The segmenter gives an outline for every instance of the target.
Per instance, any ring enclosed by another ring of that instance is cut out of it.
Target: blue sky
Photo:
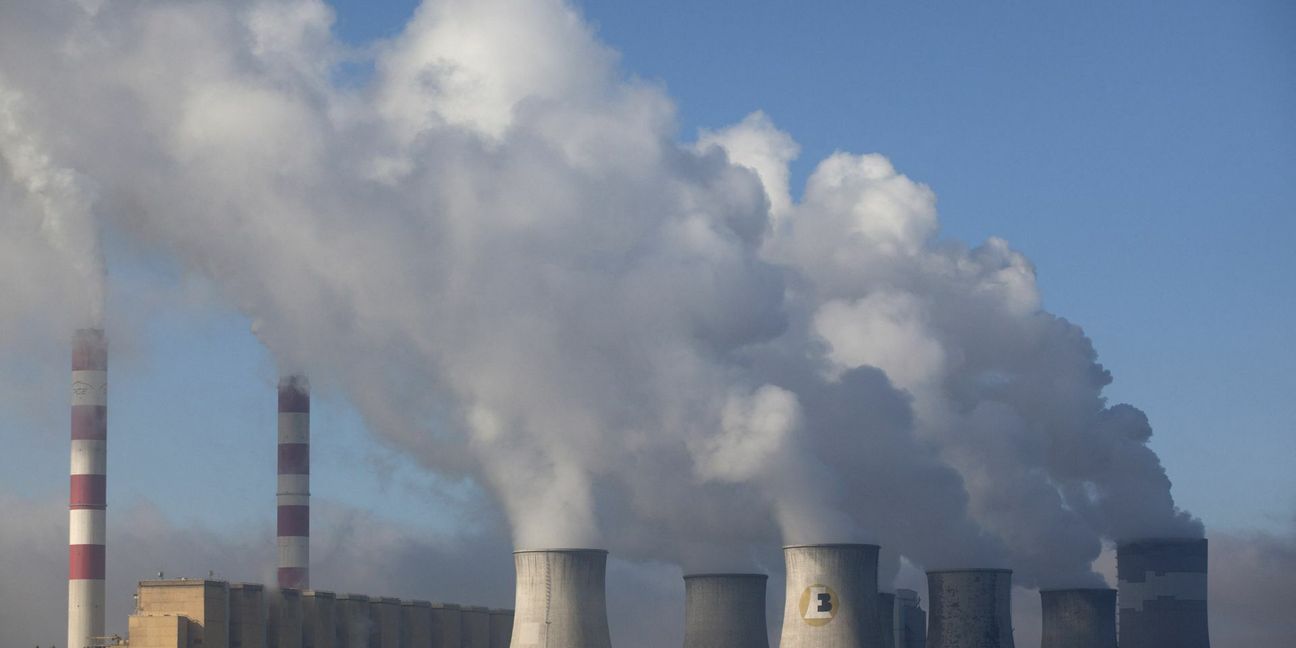
[[[677,103],[681,140],[762,109],[803,147],[793,171],[794,193],[816,162],[835,150],[881,153],[938,194],[944,237],[975,244],[992,235],[1005,238],[1035,261],[1046,308],[1083,326],[1116,379],[1107,394],[1148,411],[1179,502],[1217,528],[1287,528],[1296,509],[1296,475],[1288,466],[1296,451],[1296,352],[1287,337],[1296,326],[1295,262],[1289,249],[1296,236],[1296,38],[1296,6],[1283,2],[1065,3],[585,2],[579,6],[605,43],[621,52],[623,73],[664,85]],[[149,498],[175,518],[217,528],[268,526],[273,487],[273,389],[275,369],[244,319],[213,298],[188,304],[146,325],[139,349],[114,351],[113,461],[150,467],[113,472],[113,505]],[[353,410],[325,389],[316,397],[315,495],[371,508],[427,528],[449,528],[447,501],[474,496],[471,488],[430,477],[370,438]],[[28,455],[0,454],[0,467],[16,492],[47,497],[65,494],[66,433],[60,420],[53,435],[39,432],[49,421],[23,419],[7,426],[15,435],[41,439]],[[336,32],[356,46],[396,33],[415,2],[338,2]],[[113,264],[114,278],[173,291],[173,271]],[[169,486],[187,480],[226,484],[220,491],[183,491]],[[169,430],[174,446],[129,433],[141,428]]]

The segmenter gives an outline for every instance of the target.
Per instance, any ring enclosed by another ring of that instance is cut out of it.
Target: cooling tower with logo
[[[544,549],[515,551],[516,583],[515,615],[510,646],[514,648],[610,648],[610,636],[606,610],[605,583],[607,551],[595,549]]]
[[[879,546],[864,544],[824,544],[820,545],[798,545],[784,547],[786,571],[786,599],[780,648],[877,648],[881,633],[877,617],[878,607],[877,567]]]
[[[768,577],[763,574],[695,574],[685,576],[685,627],[684,648],[768,648],[768,630],[766,622],[766,584]]]

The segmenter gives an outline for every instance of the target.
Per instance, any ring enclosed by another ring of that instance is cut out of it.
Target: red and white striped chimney
[[[307,589],[309,585],[309,526],[310,408],[309,385],[304,375],[292,375],[281,378],[278,388],[278,471],[277,504],[278,584],[280,588]]]
[[[72,357],[71,430],[71,452],[69,525],[68,648],[83,648],[92,644],[92,638],[104,635],[106,504],[107,385],[107,343],[102,329],[79,329],[74,335]]]

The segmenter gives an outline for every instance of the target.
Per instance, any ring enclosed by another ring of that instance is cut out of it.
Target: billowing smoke
[[[620,556],[706,568],[737,561],[775,567],[777,543],[872,539],[888,549],[883,582],[897,570],[897,551],[924,566],[1007,565],[1028,585],[1090,582],[1103,537],[1202,534],[1200,524],[1175,508],[1143,414],[1129,405],[1109,406],[1101,392],[1110,379],[1080,328],[1042,310],[1031,263],[997,238],[972,248],[940,238],[934,193],[877,155],[835,154],[820,162],[797,198],[787,171],[798,146],[761,114],[681,143],[670,99],[660,87],[628,78],[576,12],[557,0],[430,0],[397,36],[358,53],[333,40],[330,7],[315,1],[137,2],[10,3],[0,6],[0,95],[8,121],[0,187],[7,229],[62,222],[92,241],[96,226],[131,243],[130,253],[167,257],[218,285],[231,305],[249,315],[280,362],[351,398],[376,434],[447,476],[474,478],[496,495],[518,547],[605,546]],[[81,259],[84,243],[58,243]]]

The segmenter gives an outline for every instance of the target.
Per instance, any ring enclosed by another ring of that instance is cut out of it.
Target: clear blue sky
[[[1296,352],[1290,340],[1296,321],[1296,119],[1296,2],[719,2],[702,0],[644,3],[583,1],[579,5],[605,42],[622,53],[623,72],[664,84],[678,103],[681,139],[691,139],[699,128],[721,128],[760,108],[803,146],[794,171],[794,192],[816,161],[835,150],[882,153],[939,195],[944,237],[976,243],[991,235],[1005,238],[1035,261],[1047,309],[1084,326],[1115,379],[1108,395],[1146,409],[1157,432],[1153,445],[1168,466],[1178,500],[1216,528],[1286,527],[1296,509]],[[115,470],[111,496],[115,506],[148,497],[176,518],[217,528],[269,524],[274,485],[274,419],[274,367],[240,315],[199,304],[148,325],[145,348],[114,353],[113,459],[123,469],[128,455],[151,471]],[[430,528],[448,524],[438,497],[464,496],[465,487],[436,482],[372,441],[347,405],[322,393],[316,400],[316,449],[313,494],[371,507]],[[43,438],[31,455],[0,454],[0,472],[16,492],[43,496],[66,495],[66,421],[53,434],[20,428],[47,424],[36,420],[9,429],[28,438]],[[355,45],[393,34],[413,10],[414,1],[362,2],[336,2],[338,35]],[[116,280],[167,283],[167,269],[112,266]],[[168,430],[176,445],[157,444],[129,432],[141,428]],[[171,488],[187,480],[222,485],[220,492]],[[223,470],[245,477],[230,484]]]

